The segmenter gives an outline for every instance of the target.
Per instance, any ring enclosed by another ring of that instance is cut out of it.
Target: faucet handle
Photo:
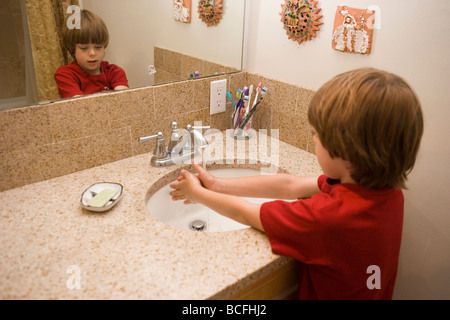
[[[147,142],[152,140],[156,140],[156,144],[154,152],[154,155],[156,159],[162,159],[167,157],[168,156],[168,152],[165,146],[163,133],[162,132],[158,132],[158,133],[159,134],[146,137],[140,137],[138,142],[142,143]]]
[[[190,131],[195,130],[204,130],[211,129],[211,127],[209,126],[193,126],[189,124],[186,126],[186,130],[190,132]]]
[[[139,143],[142,143],[147,142],[153,140],[157,140],[159,138],[163,138],[163,136],[162,132],[158,132],[158,134],[150,136],[145,137],[141,137],[138,139]]]

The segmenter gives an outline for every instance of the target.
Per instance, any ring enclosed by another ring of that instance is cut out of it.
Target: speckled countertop
[[[152,217],[146,209],[145,200],[152,191],[152,185],[166,184],[165,176],[175,177],[180,167],[154,168],[149,165],[149,153],[137,156],[68,175],[10,190],[0,193],[0,247],[0,299],[226,299],[265,275],[289,261],[289,259],[272,254],[266,235],[252,228],[236,231],[212,233],[183,231],[166,225]],[[92,184],[103,181],[119,182],[124,186],[124,198],[112,209],[104,213],[92,213],[81,208],[80,203],[81,193]],[[281,171],[302,175],[317,175],[321,172],[315,156],[280,141],[279,146],[279,167]],[[235,145],[235,158],[250,158],[248,144],[243,154]],[[230,167],[244,166],[236,161]]]

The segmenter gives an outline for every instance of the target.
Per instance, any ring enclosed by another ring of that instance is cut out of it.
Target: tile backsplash
[[[141,136],[153,135],[162,130],[167,140],[170,133],[170,125],[172,121],[178,121],[180,129],[199,120],[215,129],[224,130],[229,129],[233,107],[231,103],[227,102],[227,112],[214,115],[209,115],[209,83],[214,80],[227,79],[229,92],[235,92],[240,88],[252,84],[256,86],[259,81],[269,88],[268,93],[255,116],[253,121],[255,129],[279,129],[279,136],[281,140],[310,152],[315,152],[306,115],[307,108],[314,92],[296,86],[244,72],[236,73],[131,90],[106,94],[92,95],[75,99],[63,100],[47,104],[0,111],[0,155],[2,160],[0,168],[0,191],[6,190],[68,174],[140,154],[151,152],[154,147],[153,143],[139,144],[137,140]]]
[[[190,75],[194,75],[196,71],[202,76],[220,74],[239,71],[234,68],[225,66],[212,62],[178,52],[154,46],[154,64],[157,71],[155,75],[155,83],[163,83],[173,81],[189,79]]]

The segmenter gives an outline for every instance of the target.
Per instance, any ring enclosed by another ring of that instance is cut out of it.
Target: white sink
[[[168,193],[173,190],[168,186],[175,181],[172,181],[161,188],[152,195],[148,200],[146,205],[150,214],[157,219],[166,224],[179,229],[191,231],[220,232],[244,229],[249,227],[221,215],[201,204],[194,204],[186,205],[181,201],[173,201]],[[242,177],[259,175],[260,171],[256,169],[236,168],[227,168],[223,169],[219,169],[207,170],[213,175],[217,177]],[[274,200],[273,199],[255,198],[242,198],[254,203],[261,203]]]

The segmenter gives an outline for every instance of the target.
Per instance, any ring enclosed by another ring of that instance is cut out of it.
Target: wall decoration
[[[371,10],[351,8],[344,6],[338,6],[335,17],[332,44],[333,49],[344,52],[351,52],[363,54],[370,54],[372,47],[373,31],[374,27],[375,11]]]
[[[174,18],[177,22],[178,21],[186,23],[190,23],[191,21],[191,0],[173,0]]]
[[[204,22],[209,26],[217,25],[220,21],[221,20],[223,11],[222,12],[223,7],[222,0],[200,0],[198,6],[198,11],[200,19]]]
[[[314,37],[316,37],[316,31],[319,31],[319,25],[323,24],[323,22],[317,21],[323,17],[319,14],[321,9],[317,8],[318,1],[304,0],[285,0],[285,3],[281,5],[282,9],[281,16],[281,20],[283,23],[289,39],[296,41],[300,44],[304,41],[310,40]]]

